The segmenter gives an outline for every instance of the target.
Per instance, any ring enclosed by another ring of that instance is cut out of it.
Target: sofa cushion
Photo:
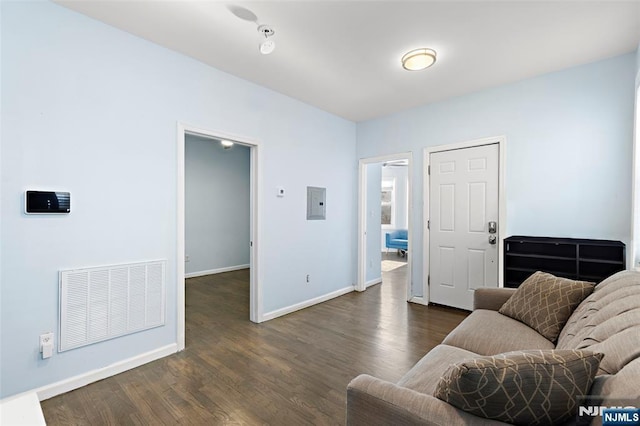
[[[575,348],[591,331],[595,326],[605,318],[610,318],[619,314],[620,309],[629,310],[628,306],[619,305],[616,301],[622,300],[625,305],[632,302],[631,298],[640,296],[640,274],[632,271],[624,271],[609,277],[594,287],[594,291],[575,309],[560,334],[557,344],[567,348]],[[636,305],[640,307],[640,301],[636,300]],[[597,317],[598,323],[592,320]]]
[[[640,407],[640,395],[638,392],[638,379],[640,376],[640,357],[624,366],[619,372],[613,375],[605,374],[596,376],[594,380],[589,394],[593,396],[599,396],[603,397],[601,405],[606,405],[631,406]]]
[[[477,354],[463,349],[441,344],[432,349],[399,380],[397,385],[408,388],[418,392],[433,395],[436,386],[439,380],[447,370],[451,364],[478,356]]]
[[[567,350],[532,350],[512,352],[488,357],[479,357],[452,365],[436,386],[435,396],[463,410],[482,417],[518,424],[536,425],[561,423],[576,415],[577,405],[577,396],[587,395],[603,355],[589,351]]]
[[[529,349],[551,349],[555,347],[553,343],[528,326],[518,321],[494,311],[481,309],[474,311],[466,318],[444,339],[443,344],[458,347],[480,355],[493,355],[505,352]]]
[[[525,280],[516,291],[499,310],[500,313],[520,321],[534,329],[550,341],[555,342],[562,329],[574,310],[593,290],[595,284],[583,281],[576,281],[565,278],[556,277],[551,274],[538,271]]]
[[[596,286],[593,293],[582,302],[574,312],[563,329],[558,340],[558,349],[587,349],[605,354],[604,358],[600,365],[599,374],[615,374],[627,364],[640,357],[640,273],[635,271],[622,271],[608,278]]]

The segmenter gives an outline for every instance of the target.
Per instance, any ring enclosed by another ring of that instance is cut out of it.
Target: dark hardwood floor
[[[186,280],[186,349],[182,352],[42,402],[43,411],[48,425],[138,425],[207,424],[335,425],[344,424],[347,383],[361,372],[392,381],[397,380],[466,316],[465,312],[439,307],[429,307],[407,303],[405,286],[406,266],[394,252],[383,256],[387,261],[382,284],[371,287],[364,293],[351,293],[295,313],[260,324],[249,322],[249,271],[245,270]]]

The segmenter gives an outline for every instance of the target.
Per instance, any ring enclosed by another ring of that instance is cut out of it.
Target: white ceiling
[[[250,2],[127,0],[98,1],[94,0],[56,0],[59,4],[201,61],[216,68],[297,99],[353,121],[362,121],[417,106],[550,72],[635,51],[640,40],[640,1],[592,1],[463,1],[264,1]],[[429,46],[439,52],[436,64],[425,71],[409,72],[402,69],[399,58],[410,49]],[[258,17],[257,22],[271,25],[275,31],[276,51],[266,57],[257,51],[261,38],[256,23],[245,19],[251,13]]]

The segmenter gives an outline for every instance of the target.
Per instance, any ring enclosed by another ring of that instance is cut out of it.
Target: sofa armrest
[[[363,374],[352,380],[347,387],[347,426],[404,425],[445,425],[450,426],[476,424],[483,425],[497,425],[503,423],[481,418],[457,409],[449,404],[430,395],[421,393],[368,375]]]
[[[474,303],[473,308],[474,310],[479,309],[492,310],[496,311],[500,309],[503,304],[507,301],[516,290],[512,288],[480,288],[475,290],[474,295]]]

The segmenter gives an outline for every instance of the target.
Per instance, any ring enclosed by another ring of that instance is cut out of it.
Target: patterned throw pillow
[[[460,409],[478,416],[510,423],[524,425],[549,425],[564,422],[577,414],[577,397],[587,395],[598,369],[602,354],[579,350],[528,350],[505,353],[493,356],[484,356],[451,365],[437,384],[434,396]]]
[[[556,277],[551,274],[538,271],[525,280],[501,308],[498,312],[524,323],[552,342],[556,341],[561,331],[574,309],[588,296],[593,292],[594,283],[583,281],[576,281],[565,278]]]

